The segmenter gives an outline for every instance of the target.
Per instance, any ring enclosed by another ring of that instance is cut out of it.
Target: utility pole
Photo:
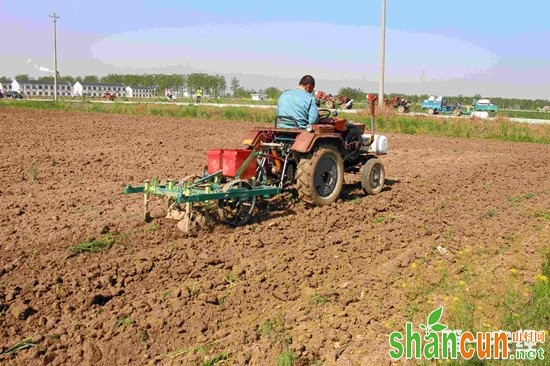
[[[53,12],[53,14],[48,16],[52,17],[53,22],[54,52],[54,101],[57,101],[57,59],[56,38],[56,22],[59,17],[57,16],[55,12]]]
[[[381,27],[381,46],[380,50],[381,54],[380,65],[380,75],[379,94],[378,98],[379,106],[383,106],[384,92],[384,82],[385,60],[385,45],[386,11],[386,0],[382,0],[382,4]]]

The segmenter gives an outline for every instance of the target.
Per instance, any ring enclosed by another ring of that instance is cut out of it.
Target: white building
[[[102,97],[106,94],[109,93],[118,97],[124,97],[126,92],[125,85],[121,83],[91,83],[81,82],[77,81],[73,87],[72,95],[77,96]]]
[[[11,90],[19,92],[21,92],[20,85],[17,81],[18,80],[13,79],[12,83],[11,84]]]
[[[15,79],[12,83],[12,89],[18,91],[23,95],[28,96],[40,97],[49,96],[54,96],[54,80],[32,80],[17,82]],[[72,87],[70,83],[66,81],[58,81],[57,86],[57,95],[63,97],[71,96],[72,92]]]
[[[152,87],[142,86],[136,86],[132,87],[127,85],[126,90],[126,96],[130,98],[150,98],[155,96],[155,94],[156,88]]]
[[[262,101],[267,99],[267,95],[263,92],[259,92],[261,93],[255,93],[251,94],[251,97],[252,101]]]
[[[0,91],[1,89],[3,93],[7,93],[5,92],[12,90],[12,83],[11,83],[7,81],[3,83],[0,82]]]

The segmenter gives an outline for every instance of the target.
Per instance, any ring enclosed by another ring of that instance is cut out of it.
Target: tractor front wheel
[[[363,189],[366,194],[370,194],[372,195],[380,193],[383,188],[385,179],[385,172],[384,167],[381,161],[377,158],[370,158],[364,166],[362,170],[361,183]]]
[[[300,199],[311,205],[320,206],[331,204],[339,198],[342,190],[344,179],[344,164],[341,156],[336,147],[326,144],[320,144],[313,153],[301,158],[298,164],[296,173],[297,189]]]
[[[429,115],[433,115],[435,112],[435,110],[431,108],[429,108],[427,112],[428,112]]]
[[[334,101],[330,100],[327,100],[324,102],[324,106],[329,109],[335,108],[334,107],[335,104]]]

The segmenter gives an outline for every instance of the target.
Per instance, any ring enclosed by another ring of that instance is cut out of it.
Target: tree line
[[[200,87],[205,94],[215,97],[229,97],[249,99],[251,94],[257,93],[264,94],[268,99],[276,100],[282,92],[279,88],[271,86],[261,90],[250,89],[242,87],[239,80],[235,77],[232,78],[228,87],[225,77],[221,75],[212,75],[204,73],[193,73],[189,74],[110,74],[100,77],[95,75],[75,76],[64,75],[57,78],[61,81],[66,81],[73,84],[77,81],[82,82],[94,82],[121,83],[132,86],[156,86],[157,95],[163,96],[166,88],[174,90],[186,90],[192,94]],[[490,101],[501,109],[535,110],[550,105],[550,101],[546,99],[528,99],[492,97]],[[345,95],[357,102],[364,102],[368,93],[360,89],[348,87],[341,87],[336,95]],[[428,98],[428,94],[418,95],[411,95],[391,93],[385,96],[391,99],[395,96],[408,99],[412,104],[417,104]],[[449,100],[463,104],[471,104],[474,99],[481,99],[481,95],[467,96],[459,95],[457,96],[448,96]],[[26,74],[15,75],[17,81],[26,81],[32,79]],[[11,82],[10,78],[0,76],[0,83]],[[37,80],[53,80],[53,76],[42,76]]]

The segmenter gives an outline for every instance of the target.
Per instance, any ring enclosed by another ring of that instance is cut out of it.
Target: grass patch
[[[229,359],[229,355],[226,353],[222,353],[210,359],[205,360],[202,364],[202,366],[213,366],[219,363],[225,363],[222,361],[225,361]]]
[[[124,316],[122,317],[117,319],[115,323],[115,327],[121,327],[127,325],[133,325],[134,323],[130,316]]]
[[[236,284],[236,283],[240,281],[240,279],[239,275],[238,275],[233,272],[227,272],[224,277],[225,282],[232,286]]]
[[[540,111],[520,111],[506,110],[502,110],[496,115],[515,118],[519,118],[538,119],[550,120],[550,112]]]
[[[527,200],[533,197],[534,197],[535,194],[533,193],[527,193],[522,195],[516,196],[508,195],[506,199],[510,202],[521,202],[525,200]]]
[[[373,219],[372,222],[372,223],[376,224],[381,223],[387,221],[391,221],[396,219],[397,217],[397,216],[393,214],[389,214],[385,216],[380,216]]]
[[[545,220],[550,220],[550,210],[546,209],[539,209],[538,211],[537,209],[534,213],[535,218],[541,218]]]
[[[277,366],[292,366],[295,358],[293,353],[291,350],[287,350],[278,356],[276,363]]]
[[[318,293],[315,293],[310,296],[310,302],[316,305],[323,305],[327,303],[328,302],[327,298],[322,295]]]
[[[376,116],[377,130],[383,133],[424,134],[451,137],[456,137],[550,144],[550,125],[543,124],[533,125],[522,123],[515,123],[501,117],[494,120],[464,119],[444,119],[425,116],[411,116],[391,114],[387,116]],[[36,101],[32,100],[14,101],[5,100],[0,102],[0,107],[5,106],[16,108],[25,108],[74,112],[83,112],[106,113],[182,118],[201,118],[215,120],[232,120],[253,122],[274,123],[275,109],[240,107],[228,107],[162,104],[140,103],[133,104],[117,103],[93,103],[85,101]],[[343,112],[339,115],[355,122],[359,122],[370,125],[370,116],[365,112],[361,111],[355,115]]]
[[[99,239],[89,239],[69,248],[72,255],[77,255],[85,253],[95,253],[102,252],[110,248],[114,244],[115,240],[113,235],[108,234],[104,236]]]

